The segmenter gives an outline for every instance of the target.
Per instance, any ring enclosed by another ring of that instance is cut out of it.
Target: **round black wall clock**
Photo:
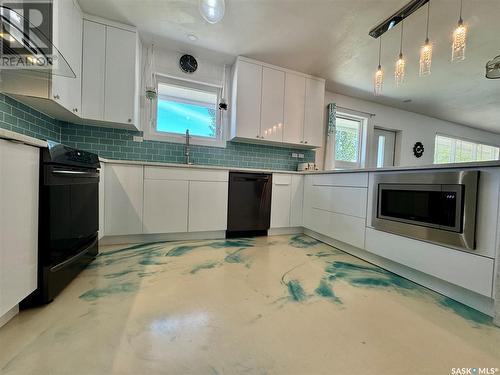
[[[419,158],[423,155],[424,151],[424,145],[420,142],[416,142],[414,146],[413,147],[413,153],[415,157]]]
[[[180,68],[186,73],[194,73],[197,69],[198,65],[197,61],[193,56],[186,54],[182,56],[181,57],[179,61]]]

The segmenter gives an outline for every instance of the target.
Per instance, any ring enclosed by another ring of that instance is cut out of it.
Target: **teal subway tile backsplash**
[[[110,159],[149,161],[172,163],[185,163],[184,144],[153,141],[134,142],[132,136],[142,136],[141,132],[68,123],[55,120],[9,97],[0,94],[0,127],[40,139],[48,139],[60,142],[72,147],[97,153],[102,157]],[[191,159],[194,164],[233,167],[258,168],[282,170],[297,170],[297,162],[315,162],[315,151],[307,150],[232,142],[228,142],[226,148],[191,145]],[[292,152],[304,154],[304,159],[291,158]]]
[[[35,138],[47,140],[60,141],[61,132],[59,122],[7,96],[0,94],[0,128],[16,132]]]

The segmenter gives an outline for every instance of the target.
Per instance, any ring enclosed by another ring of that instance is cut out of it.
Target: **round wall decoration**
[[[413,147],[413,153],[415,157],[419,158],[423,155],[424,151],[424,145],[420,142],[416,142]]]
[[[186,73],[193,73],[197,70],[198,66],[198,62],[197,61],[193,56],[186,54],[182,56],[181,57],[179,61],[180,68]]]

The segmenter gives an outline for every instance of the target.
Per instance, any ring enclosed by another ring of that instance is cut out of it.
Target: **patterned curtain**
[[[334,164],[335,140],[336,116],[337,107],[336,103],[330,103],[327,108],[328,110],[328,119],[327,138],[325,151],[324,158],[325,156],[324,167],[325,170],[329,170],[334,169],[335,165]]]
[[[336,115],[337,107],[336,103],[332,103],[328,104],[328,129],[327,134],[330,135],[335,133],[336,119]]]

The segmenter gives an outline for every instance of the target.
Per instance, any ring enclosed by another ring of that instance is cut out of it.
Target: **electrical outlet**
[[[299,157],[297,153],[292,153],[291,156],[293,158],[298,158]]]
[[[141,136],[133,136],[133,141],[136,142],[143,142],[143,137]]]
[[[303,159],[304,159],[304,154],[298,154],[298,158]]]

